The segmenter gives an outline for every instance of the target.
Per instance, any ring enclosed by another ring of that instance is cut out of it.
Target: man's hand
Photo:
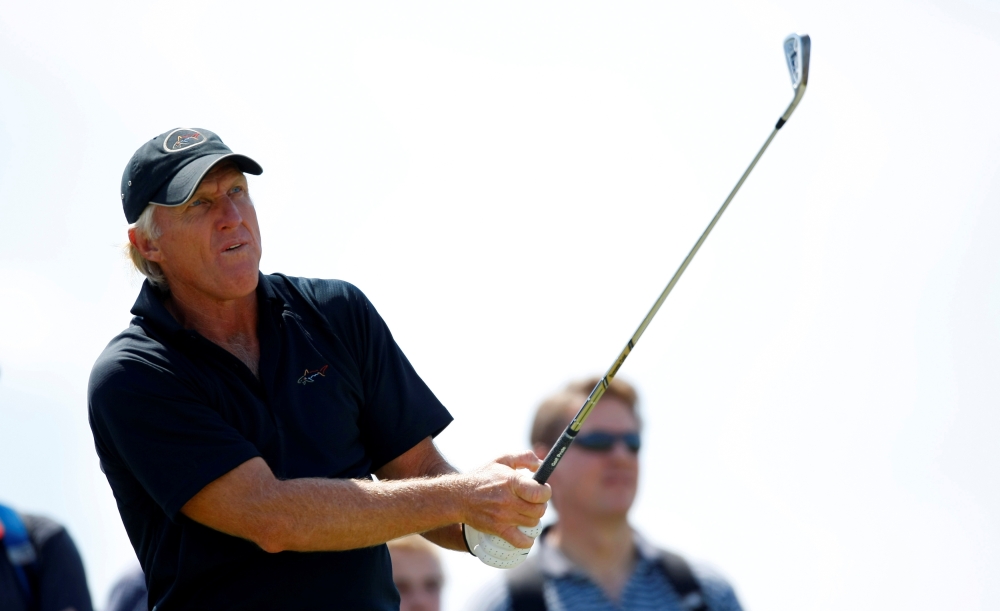
[[[485,563],[498,568],[510,568],[522,562],[539,531],[538,525],[551,495],[550,486],[536,483],[525,470],[536,471],[541,462],[531,451],[520,454],[504,456],[464,476],[469,488],[464,516],[464,533],[466,544],[470,551]]]

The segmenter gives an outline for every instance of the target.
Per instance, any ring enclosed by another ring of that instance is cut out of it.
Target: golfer
[[[120,186],[132,261],[147,278],[135,303],[131,325],[111,341],[93,367],[88,394],[90,421],[100,462],[145,576],[151,608],[160,611],[188,609],[398,609],[399,603],[385,541],[416,532],[444,548],[466,550],[460,524],[497,535],[518,548],[529,548],[533,541],[516,527],[538,525],[551,491],[516,469],[537,469],[538,459],[530,452],[502,457],[473,472],[459,475],[437,451],[432,440],[453,419],[410,365],[375,309],[359,289],[345,282],[260,274],[261,234],[245,174],[263,173],[256,161],[233,153],[216,134],[202,129],[173,129],[144,144],[129,161]]]

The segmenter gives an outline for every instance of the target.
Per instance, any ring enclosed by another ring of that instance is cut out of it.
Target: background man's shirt
[[[252,543],[208,528],[184,516],[179,509],[206,485],[253,457],[263,457],[277,478],[370,478],[373,472],[447,426],[452,417],[414,371],[372,305],[357,288],[345,282],[261,275],[258,288],[260,357],[259,379],[237,358],[194,331],[183,329],[163,306],[164,295],[146,282],[134,307],[132,325],[112,341],[94,365],[89,388],[90,420],[101,465],[113,489],[124,524],[146,576],[150,602],[162,611],[177,609],[394,609],[399,605],[386,546],[338,552],[284,552],[270,555]]]
[[[637,533],[634,539],[637,551],[636,565],[617,602],[612,602],[588,575],[542,537],[534,543],[537,549],[530,560],[536,563],[535,568],[542,571],[545,578],[543,592],[547,611],[687,611],[673,586],[658,565],[658,550]],[[721,576],[704,567],[694,564],[692,569],[710,611],[743,611],[732,588]],[[506,580],[502,578],[492,582],[470,607],[479,611],[512,611]]]

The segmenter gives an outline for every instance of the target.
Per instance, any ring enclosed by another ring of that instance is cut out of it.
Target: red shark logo
[[[325,377],[325,372],[329,366],[325,365],[316,370],[312,370],[306,369],[301,377],[297,381],[298,384],[306,385],[314,382],[317,377]]]
[[[199,132],[192,132],[194,133],[177,135],[176,140],[172,147],[174,149],[179,149],[192,144],[199,142],[202,136]]]

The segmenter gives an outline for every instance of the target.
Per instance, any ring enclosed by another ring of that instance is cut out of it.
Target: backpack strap
[[[701,587],[695,578],[690,566],[685,559],[676,554],[661,550],[658,559],[658,564],[663,572],[674,588],[680,599],[682,607],[687,611],[709,611]]]
[[[536,558],[529,558],[520,566],[506,573],[506,579],[511,611],[546,611],[547,607],[544,598],[544,585],[545,577],[537,565]]]
[[[8,559],[20,585],[29,609],[37,609],[37,603],[29,576],[29,570],[32,575],[37,575],[37,555],[26,528],[20,516],[13,509],[0,504],[0,537]]]

